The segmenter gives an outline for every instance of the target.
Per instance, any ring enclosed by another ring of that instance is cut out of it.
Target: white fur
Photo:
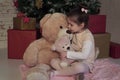
[[[44,64],[39,64],[41,65],[38,65],[32,69],[33,71],[28,74],[26,78],[26,80],[49,80],[49,77],[48,70],[50,70],[50,67],[48,65]]]
[[[60,66],[63,67],[67,67],[68,65],[68,63],[64,61],[61,61]]]
[[[44,73],[39,72],[36,72],[29,74],[26,79],[27,80],[49,80],[49,78],[47,76],[46,77]]]

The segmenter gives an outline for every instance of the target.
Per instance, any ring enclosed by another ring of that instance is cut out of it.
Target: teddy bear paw
[[[27,76],[26,80],[49,80],[49,77],[43,73],[32,73]]]

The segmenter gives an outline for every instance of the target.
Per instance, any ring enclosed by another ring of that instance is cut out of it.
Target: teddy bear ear
[[[55,51],[56,49],[55,45],[52,45],[51,50]]]
[[[45,22],[50,18],[52,14],[46,14],[40,21],[40,27],[41,27],[45,24],[43,23],[47,23]]]

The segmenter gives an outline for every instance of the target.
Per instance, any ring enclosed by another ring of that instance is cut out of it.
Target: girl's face
[[[72,22],[72,18],[68,18],[67,21],[68,19],[68,25],[69,23],[68,28],[72,33],[77,33],[81,32],[84,27],[84,23],[79,24],[79,25],[73,21]]]

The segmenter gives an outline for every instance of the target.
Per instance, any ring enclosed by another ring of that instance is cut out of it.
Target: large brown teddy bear
[[[41,63],[49,64],[50,60],[55,57],[58,57],[58,54],[57,53],[52,51],[51,48],[52,44],[54,44],[54,43],[57,38],[58,33],[61,27],[67,27],[68,23],[67,25],[66,16],[64,14],[60,13],[56,13],[52,14],[48,14],[43,17],[40,22],[40,25],[42,29],[42,36],[43,36],[42,38],[31,43],[29,46],[26,50],[24,54],[23,59],[24,63],[28,66],[34,66]]]
[[[58,33],[61,27],[66,28],[68,25],[66,18],[66,16],[64,14],[60,13],[54,13],[52,14],[47,14],[41,19],[40,24],[40,25],[42,29],[42,36],[44,37],[40,38],[42,39],[36,40],[29,45],[24,54],[23,57],[24,64],[30,68],[33,68],[39,65],[40,66],[44,64],[48,64],[49,66],[51,59],[56,58],[59,56],[57,52],[51,50],[51,48],[57,38]],[[32,72],[29,68],[30,71],[27,72]]]

